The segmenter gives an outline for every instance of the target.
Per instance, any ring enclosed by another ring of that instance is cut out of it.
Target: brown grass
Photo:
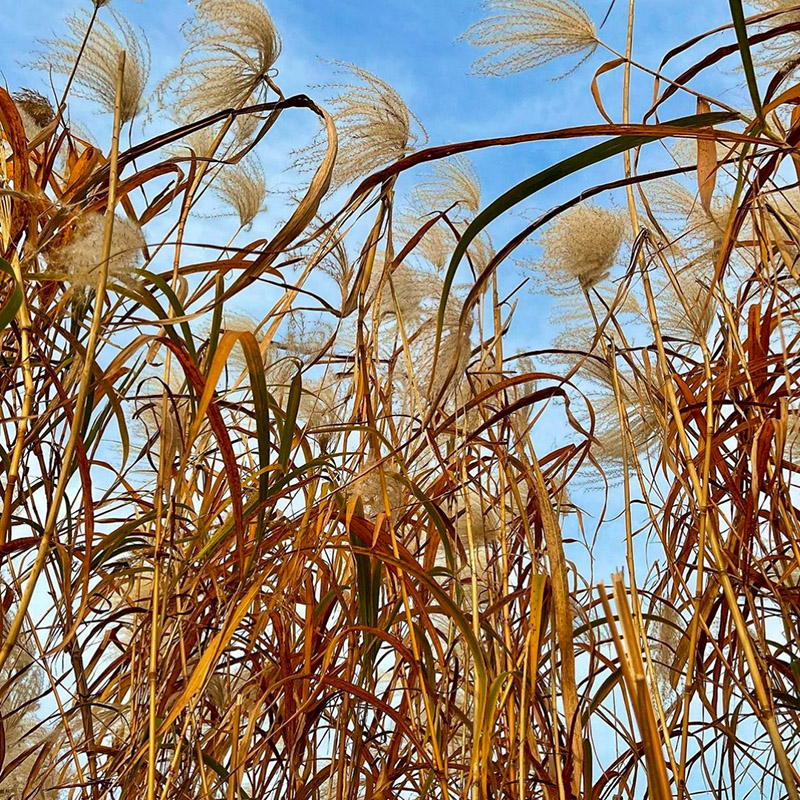
[[[601,109],[600,77],[617,68],[624,73],[624,121],[411,151],[408,137],[386,166],[354,185],[346,202],[327,196],[333,174],[353,176],[357,164],[337,165],[338,133],[332,115],[306,95],[284,98],[267,67],[249,78],[239,105],[132,145],[119,145],[125,70],[115,71],[115,137],[106,152],[71,130],[64,109],[42,116],[0,89],[2,302],[0,309],[0,461],[3,634],[0,650],[0,792],[15,798],[443,798],[572,798],[733,796],[733,786],[796,799],[800,697],[800,534],[796,504],[800,446],[797,398],[800,218],[797,94],[782,66],[762,95],[747,65],[750,47],[797,35],[793,18],[743,21],[736,2],[727,42],[672,79],[658,74],[654,106],[630,125],[629,72],[652,72],[624,55],[598,72],[591,89]],[[325,137],[311,178],[282,223],[255,223],[258,239],[197,242],[189,237],[206,195],[291,113],[319,118]],[[477,214],[478,180],[465,157],[417,183],[413,212],[403,211],[396,178],[449,155],[539,140],[604,136],[606,141],[529,180]],[[565,301],[572,315],[557,346],[526,356],[506,352],[516,298],[502,298],[497,279],[518,246],[542,230],[544,286]],[[625,152],[623,175],[548,212],[495,252],[484,228],[508,208],[602,158]],[[740,53],[755,107],[738,112],[682,86]],[[575,538],[597,529],[596,548],[623,529],[627,568],[606,590],[576,558]],[[655,139],[697,142],[688,164],[667,167],[648,159]],[[579,203],[624,188],[631,225],[621,234],[620,214]],[[692,112],[673,126],[654,122],[653,112],[674,95]],[[253,320],[236,312],[267,285],[278,291]],[[583,511],[587,484],[602,491],[608,511],[593,519]],[[598,227],[596,248],[569,229],[588,220]],[[229,68],[212,30],[204,32],[217,69]],[[461,252],[471,284],[452,288]],[[269,18],[246,3],[270,34],[274,56],[278,40]],[[341,153],[352,153],[354,130],[346,125]],[[186,138],[203,142],[202,153],[175,147]],[[376,111],[365,91],[356,120]],[[84,233],[103,214],[103,237]],[[542,448],[554,430],[564,431],[555,449]]]

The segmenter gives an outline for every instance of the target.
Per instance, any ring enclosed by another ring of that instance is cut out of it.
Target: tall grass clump
[[[326,91],[286,96],[281,89],[280,31],[260,0],[192,0],[180,64],[152,84],[145,36],[105,1],[70,18],[31,62],[30,87],[0,91],[0,557],[0,798],[14,798],[275,798],[299,800],[658,798],[798,797],[800,638],[799,419],[800,211],[794,5],[762,1],[751,18],[731,0],[731,22],[643,65],[633,59],[635,3],[610,9],[629,30],[619,48],[598,38],[604,26],[573,0],[492,0],[463,38],[484,49],[475,71],[540,86],[537,69],[562,56],[584,63],[601,48],[613,54],[586,87],[603,123],[428,146],[423,125],[389,82],[353,64]],[[487,199],[470,151],[538,150],[549,166]],[[78,96],[88,96],[105,116],[105,139],[81,133],[69,112]],[[285,153],[279,133],[298,114],[315,120],[319,133]],[[552,339],[528,346],[531,301],[553,308]],[[504,280],[522,263],[538,298],[506,293]],[[283,159],[297,191],[272,196],[272,166]],[[543,142],[572,141],[574,154],[557,162]],[[706,93],[721,69],[732,85],[720,100]],[[524,223],[514,209],[527,201],[544,212]],[[593,185],[597,164],[618,174]],[[556,182],[565,202],[547,201]],[[609,553],[625,567],[611,575]]]

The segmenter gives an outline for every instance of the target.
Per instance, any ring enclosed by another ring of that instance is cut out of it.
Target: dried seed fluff
[[[239,162],[223,167],[212,186],[216,195],[235,212],[242,227],[248,229],[258,214],[265,209],[265,202],[267,190],[265,175],[260,160],[252,153]]]
[[[573,0],[483,0],[486,10],[494,13],[470,27],[461,37],[476,46],[490,49],[473,63],[473,69],[477,74],[492,75],[505,75],[528,70],[564,56],[579,55],[580,59],[573,70],[593,53],[599,42],[594,24],[584,8]]]
[[[122,50],[126,53],[123,87],[120,106],[122,123],[130,121],[143,108],[143,96],[150,69],[150,49],[144,33],[135,29],[120,13],[110,10],[116,26],[111,26],[99,19],[95,19],[75,75],[75,94],[98,103],[105,111],[113,112],[115,107],[118,60]],[[84,10],[67,17],[65,21],[71,35],[43,42],[48,50],[34,60],[33,67],[69,75],[78,59],[91,16]]]
[[[565,280],[569,281],[576,280],[584,290],[593,287],[606,277],[615,262],[626,231],[625,217],[621,212],[588,203],[583,203],[572,208],[557,217],[542,235],[540,241],[544,251],[542,268],[552,280],[555,289]]]
[[[427,136],[421,124],[397,91],[386,82],[362,68],[349,64],[338,64],[342,69],[351,74],[356,82],[331,84],[330,88],[338,92],[328,99],[339,137],[339,150],[333,173],[332,185],[337,188],[363,178],[371,172],[400,159],[425,143]],[[300,153],[298,165],[302,167],[315,167],[322,157],[325,149],[325,142],[318,138],[313,145]]]
[[[270,15],[261,0],[194,0],[195,16],[183,30],[188,46],[177,68],[167,75],[157,89],[162,104],[167,105],[166,96],[174,94],[169,103],[177,99],[187,119],[203,118],[223,109],[240,107],[261,102],[267,91],[266,80],[281,51],[281,40]]]
[[[47,254],[50,266],[66,274],[65,280],[75,290],[87,290],[97,286],[102,259],[104,232],[104,215],[100,213],[88,213],[80,219],[72,236],[67,243],[60,247],[54,248]],[[134,279],[134,270],[140,266],[141,251],[145,244],[143,232],[137,224],[124,217],[118,215],[114,223],[108,273],[110,283],[130,284]]]

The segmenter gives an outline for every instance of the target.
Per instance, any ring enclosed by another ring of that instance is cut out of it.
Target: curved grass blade
[[[696,128],[711,127],[735,119],[736,115],[726,112],[714,112],[674,119],[657,126],[652,126],[653,133],[619,136],[594,146],[567,158],[512,187],[479,213],[463,233],[451,258],[444,280],[437,321],[436,346],[437,351],[443,327],[445,308],[456,272],[470,245],[485,228],[507,211],[548,186],[587,167],[645,144],[673,135],[669,128]]]
[[[302,376],[299,369],[291,382],[283,424],[279,453],[279,463],[283,470],[287,468],[290,457],[302,392]]]
[[[20,284],[17,280],[13,270],[8,262],[0,257],[0,270],[11,278],[13,287],[5,303],[0,311],[0,331],[4,330],[9,325],[19,309],[22,302],[22,289]]]
[[[766,128],[766,124],[751,53],[750,48],[744,12],[741,0],[729,0],[730,7],[745,76],[752,103],[757,117],[761,125],[762,130]]]

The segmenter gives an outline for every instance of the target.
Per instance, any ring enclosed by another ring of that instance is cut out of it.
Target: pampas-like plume
[[[706,338],[714,320],[716,302],[709,295],[709,286],[713,277],[713,262],[704,266],[692,264],[677,273],[676,277],[683,300],[678,294],[671,283],[667,284],[658,298],[657,309],[659,324],[664,334],[682,341],[698,343]]]
[[[179,143],[172,145],[168,148],[168,152],[176,157],[185,158],[195,156],[199,159],[207,159],[211,157],[214,150],[214,144],[218,135],[217,129],[213,126],[207,126],[186,135]]]
[[[467,550],[470,535],[476,550],[477,567],[484,570],[487,566],[486,559],[486,548],[498,540],[500,524],[497,512],[487,504],[475,488],[469,487],[466,492],[466,498],[462,490],[457,492],[457,497],[459,509],[455,522],[455,531]]]
[[[461,390],[466,382],[466,371],[472,354],[471,333],[474,321],[470,318],[461,328],[461,301],[454,296],[445,311],[444,323],[437,355],[436,344],[437,313],[435,308],[429,309],[428,314],[414,332],[412,347],[412,364],[414,379],[420,391],[429,399],[436,398],[446,386],[449,399],[454,395],[463,402],[467,393]],[[402,383],[410,378],[401,367],[395,374],[397,382]],[[471,418],[466,421],[468,425],[473,422]]]
[[[361,499],[365,512],[372,516],[382,513],[390,512],[395,515],[402,513],[402,504],[404,492],[404,486],[402,474],[395,459],[391,459],[384,463],[382,468],[389,508],[386,508],[386,502],[384,497],[380,471],[374,458],[370,458],[361,468],[359,474],[354,481],[351,489],[346,492],[347,496],[357,496]]]
[[[325,429],[342,424],[341,412],[345,403],[337,396],[337,389],[339,385],[336,381],[326,383],[324,379],[307,382],[304,388],[299,407],[299,416],[304,419],[307,431],[313,434],[323,452],[328,452],[338,436],[338,431]]]
[[[248,229],[252,226],[254,220],[265,208],[264,202],[267,195],[267,183],[261,163],[255,153],[251,154],[235,164],[223,167],[213,184],[214,193],[235,211],[241,226]]]
[[[181,396],[182,388],[174,377],[164,405],[161,394],[164,387],[160,382],[155,382],[156,390],[152,395],[135,398],[133,418],[137,423],[144,440],[142,444],[143,448],[151,448],[155,457],[160,457],[163,452],[170,463],[184,448],[183,434],[186,421],[186,400]]]
[[[476,170],[470,159],[462,154],[434,163],[432,175],[415,187],[411,194],[411,201],[414,206],[425,211],[444,210],[457,203],[452,216],[456,217],[460,214],[475,216],[481,207],[481,184]]]
[[[617,381],[625,419],[621,421],[619,405],[613,390],[613,380],[609,366],[607,378],[609,391],[594,402],[597,423],[596,436],[599,446],[597,455],[614,467],[621,468],[625,454],[631,460],[644,454],[656,445],[664,428],[664,413],[651,386],[636,386],[633,378],[617,372]],[[593,377],[600,378],[599,372]]]
[[[370,302],[377,301],[377,314],[379,320],[395,315],[399,312],[405,325],[414,325],[419,322],[424,312],[424,304],[430,298],[439,286],[438,278],[425,271],[415,269],[405,264],[398,265],[389,276],[384,276],[382,270],[378,269],[376,263],[367,293],[367,297]],[[394,299],[391,293],[394,287]]]
[[[123,49],[126,54],[123,88],[121,98],[121,119],[123,123],[130,121],[142,108],[143,94],[150,72],[150,49],[144,33],[136,30],[120,13],[111,11],[117,30],[98,19],[95,20],[75,74],[75,94],[96,102],[106,111],[113,112],[115,107],[118,60]],[[90,21],[90,15],[85,11],[67,16],[65,23],[71,35],[42,42],[49,49],[32,62],[34,67],[69,75],[79,55]]]
[[[52,122],[55,117],[54,109],[48,99],[41,94],[31,89],[23,89],[13,94],[13,99],[21,118],[26,135],[30,140],[43,129]]]
[[[167,92],[174,92],[185,116],[191,119],[202,118],[223,109],[240,107],[263,100],[268,88],[266,81],[281,51],[281,41],[270,15],[260,0],[193,0],[196,15],[185,28],[184,33],[188,46],[177,68],[167,75],[158,87],[158,94],[162,103]]]
[[[656,682],[656,689],[660,692],[662,700],[665,704],[669,704],[674,697],[673,683],[679,676],[674,671],[676,655],[682,635],[682,631],[686,629],[686,624],[674,606],[661,599],[657,607],[657,618],[655,624],[655,629],[651,638],[651,651]]]
[[[265,199],[267,191],[266,180],[261,163],[255,154],[251,154],[236,163],[223,167],[212,186],[215,193],[221,200],[231,207],[238,217],[241,226],[248,229],[257,215],[265,209]]]
[[[703,208],[697,195],[681,182],[673,179],[664,179],[653,183],[648,189],[647,195],[651,208],[657,214],[660,224],[675,222],[675,234],[679,238],[681,246],[688,249],[698,249],[702,252],[708,252],[721,237],[725,229],[731,208],[730,198],[724,195],[714,200],[708,212]]]
[[[453,232],[443,220],[430,227],[417,244],[412,254],[430,264],[439,273],[443,271],[456,245],[456,240]],[[410,240],[430,219],[426,216],[421,216],[413,212],[404,212],[397,215],[396,230],[400,238],[405,241]]]
[[[46,254],[48,262],[53,268],[66,273],[65,280],[76,290],[87,290],[95,287],[98,279],[98,272],[102,264],[102,253],[104,233],[104,214],[92,212],[81,217],[71,238],[63,245],[50,248]],[[139,266],[141,251],[146,242],[140,226],[119,214],[115,220],[108,269],[109,280],[124,284],[132,282],[134,270]]]
[[[3,689],[0,705],[3,720],[5,756],[8,764],[14,765],[11,771],[7,770],[0,785],[0,799],[13,800],[24,796],[51,797],[46,783],[38,792],[30,788],[41,781],[46,769],[36,763],[41,751],[36,745],[44,746],[48,731],[39,717],[40,699],[45,692],[45,674],[40,665],[29,654],[34,650],[34,642],[30,634],[24,634],[0,673]],[[9,611],[0,610],[4,624],[8,624]],[[0,585],[3,592],[9,592],[4,580]]]
[[[556,218],[542,236],[540,242],[544,250],[542,268],[553,280],[554,289],[565,279],[576,280],[584,290],[593,287],[607,276],[617,257],[626,229],[625,216],[619,212],[588,203],[583,203],[568,210]]]
[[[426,142],[427,136],[420,122],[413,114],[397,91],[386,82],[362,68],[348,64],[338,64],[342,69],[351,74],[356,82],[332,84],[330,88],[338,92],[329,99],[339,137],[339,150],[333,173],[332,186],[337,187],[351,183],[365,176],[374,170],[398,160]],[[299,156],[299,164],[305,166],[316,166],[322,155],[324,143],[318,140]]]
[[[442,272],[449,262],[457,243],[457,233],[443,220],[431,226],[417,243],[412,254],[434,267],[437,272]],[[473,240],[468,247],[467,256],[475,272],[480,272],[488,263],[494,252],[488,236],[482,233]],[[414,237],[430,218],[427,214],[419,214],[412,210],[400,213],[397,218],[396,232],[404,242]],[[451,223],[460,236],[469,224],[467,220],[450,219]]]
[[[492,75],[506,75],[531,69],[566,55],[581,55],[576,68],[594,52],[599,42],[594,24],[584,8],[573,0],[484,0],[484,7],[493,14],[470,27],[461,37],[476,46],[491,49],[474,62],[473,69],[477,74]]]
[[[762,43],[758,49],[757,65],[760,71],[770,73],[788,67],[793,73],[800,64],[798,60],[798,44],[800,40],[800,36],[797,31],[791,31],[781,36],[777,36]],[[775,28],[800,21],[800,10],[794,0],[752,0],[752,4],[766,12],[780,12],[766,21],[766,27]]]
[[[446,266],[456,246],[457,234],[451,227],[462,233],[469,221],[480,210],[481,200],[480,180],[472,163],[466,156],[460,155],[444,161],[435,162],[432,176],[416,186],[410,196],[411,210],[399,215],[397,222],[398,231],[402,238],[411,239],[426,222],[433,211],[447,211],[450,224],[441,221],[429,228],[414,250],[414,254],[420,256],[439,272]],[[469,245],[468,256],[475,270],[481,271],[493,254],[491,245],[486,236],[480,235]]]

